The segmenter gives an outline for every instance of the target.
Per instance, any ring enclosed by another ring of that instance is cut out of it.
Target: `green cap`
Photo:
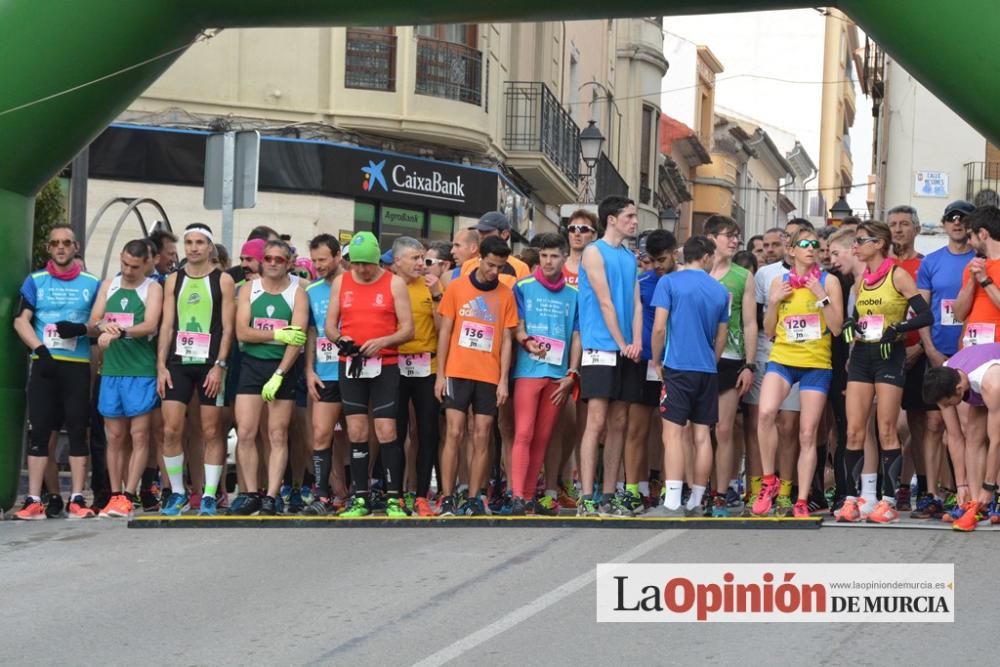
[[[381,252],[378,241],[371,232],[363,231],[358,233],[351,239],[349,254],[351,263],[363,263],[378,264],[380,259]]]

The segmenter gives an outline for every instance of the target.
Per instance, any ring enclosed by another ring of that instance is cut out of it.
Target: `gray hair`
[[[986,206],[1000,206],[1000,195],[994,190],[988,188],[979,191],[975,196],[973,204],[977,207]]]
[[[920,227],[920,223],[917,209],[908,205],[898,205],[888,210],[886,214],[886,221],[890,215],[897,214],[909,214],[914,224],[918,229]]]
[[[394,242],[392,246],[392,252],[394,260],[399,257],[400,253],[405,250],[413,250],[421,253],[425,251],[424,245],[418,240],[414,238],[405,236],[399,236]]]

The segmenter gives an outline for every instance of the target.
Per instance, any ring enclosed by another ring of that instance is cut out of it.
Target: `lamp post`
[[[668,205],[659,213],[659,224],[661,229],[668,231],[676,235],[676,228],[680,218],[679,212],[673,205]]]
[[[589,204],[595,197],[596,187],[592,187],[593,183],[593,172],[600,155],[605,138],[596,126],[596,121],[590,120],[588,125],[579,135],[580,148],[582,158],[588,169],[585,184],[581,194],[581,202]]]
[[[844,194],[841,194],[839,198],[830,210],[831,219],[829,221],[832,226],[839,226],[845,218],[853,214],[853,210],[847,202]]]

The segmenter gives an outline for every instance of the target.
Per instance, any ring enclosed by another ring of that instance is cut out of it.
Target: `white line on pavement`
[[[528,603],[512,611],[490,624],[414,664],[414,667],[435,667],[443,665],[519,624],[587,586],[596,580],[596,567],[595,567]],[[627,563],[684,534],[687,530],[676,530],[663,532],[639,544],[630,550],[608,561],[614,563]]]

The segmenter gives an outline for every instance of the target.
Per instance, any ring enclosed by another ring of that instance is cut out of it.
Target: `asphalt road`
[[[514,528],[192,529],[127,529],[123,522],[50,520],[36,523],[0,522],[0,663],[11,665],[135,664],[150,661],[175,665],[230,664],[320,664],[381,665],[471,663],[494,665],[734,665],[890,665],[995,664],[997,531],[956,534],[950,531],[834,528],[815,530],[638,530]],[[644,562],[954,562],[956,571],[956,622],[952,625],[898,624],[596,624],[594,564],[615,559]]]

